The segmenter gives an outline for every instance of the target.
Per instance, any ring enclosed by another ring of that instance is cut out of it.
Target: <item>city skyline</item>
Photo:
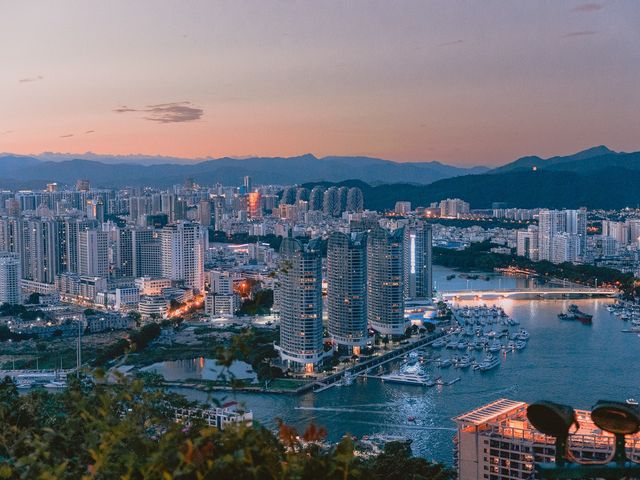
[[[544,156],[573,152],[596,144],[606,144],[615,150],[637,151],[638,62],[634,61],[638,47],[640,13],[633,2],[538,2],[507,9],[498,1],[460,5],[447,2],[406,2],[400,10],[382,2],[351,2],[336,6],[301,3],[294,6],[275,2],[192,4],[187,10],[177,3],[84,3],[28,4],[10,1],[2,7],[7,26],[0,34],[7,51],[0,81],[4,95],[0,134],[0,150],[32,155],[43,151],[162,155],[190,157],[325,155],[365,155],[399,161],[438,161],[460,165],[496,165],[529,154]]]

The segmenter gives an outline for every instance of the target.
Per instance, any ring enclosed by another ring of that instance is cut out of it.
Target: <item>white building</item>
[[[580,245],[580,239],[578,235],[564,232],[557,234],[553,237],[553,255],[551,259],[552,262],[558,264],[566,262],[575,262],[579,259]]]
[[[233,295],[233,278],[230,272],[224,271],[213,270],[208,272],[210,291],[213,293],[221,295]]]
[[[22,299],[20,284],[21,280],[21,264],[19,254],[6,252],[0,252],[0,304],[8,303],[11,304],[22,304]]]
[[[460,199],[456,198],[454,199],[446,199],[441,201],[439,205],[440,211],[440,216],[446,218],[457,218],[461,215],[468,214],[470,211],[470,204]]]
[[[92,229],[90,230],[83,230],[79,232],[78,239],[78,273],[81,275],[101,277],[106,277],[109,272],[108,247],[108,236],[107,232]]]
[[[138,310],[143,319],[158,318],[158,319],[163,318],[166,316],[169,306],[169,302],[163,295],[150,296],[142,296],[138,306]]]
[[[117,288],[115,291],[115,309],[119,311],[124,310],[137,309],[140,298],[140,290],[136,287],[127,287],[125,288]]]
[[[205,296],[205,313],[211,317],[220,316],[233,316],[240,307],[240,300],[238,294],[218,294],[210,292]]]
[[[205,246],[204,231],[198,223],[179,223],[165,226],[161,232],[162,254],[162,276],[172,280],[184,282],[184,286],[191,288],[198,292],[204,291],[204,256]]]
[[[539,261],[539,248],[538,244],[539,238],[538,226],[532,225],[525,230],[517,230],[517,255],[528,258],[533,261]]]
[[[395,210],[394,208],[395,213],[402,215],[406,215],[410,213],[411,211],[411,202],[405,201],[399,201],[395,203]]]
[[[157,295],[161,294],[163,289],[169,288],[172,286],[172,282],[170,279],[164,278],[140,277],[135,279],[134,282],[137,288],[139,289],[140,295]]]

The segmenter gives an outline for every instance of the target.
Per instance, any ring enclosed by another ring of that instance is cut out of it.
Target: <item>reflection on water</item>
[[[250,364],[240,361],[234,361],[230,368],[226,369],[214,360],[201,357],[194,359],[158,362],[142,369],[142,371],[152,372],[160,374],[168,381],[174,381],[194,379],[214,380],[223,380],[233,378],[240,380],[257,381],[257,377]]]
[[[525,300],[497,299],[485,302],[502,306],[507,314],[518,320],[531,334],[527,348],[506,355],[498,368],[484,373],[450,368],[441,373],[445,379],[461,376],[462,381],[450,386],[429,388],[383,383],[376,379],[358,379],[352,386],[332,388],[321,393],[301,396],[252,394],[235,394],[235,398],[253,409],[255,417],[270,428],[275,427],[275,418],[282,418],[285,422],[301,429],[312,422],[324,426],[328,431],[332,440],[337,440],[344,432],[359,436],[377,433],[403,436],[413,440],[414,453],[449,463],[452,459],[453,417],[488,402],[505,397],[529,402],[541,399],[551,399],[580,408],[589,408],[600,398],[624,400],[629,397],[640,398],[640,369],[636,368],[640,339],[637,335],[620,332],[626,325],[607,311],[608,299],[576,300]],[[578,304],[580,309],[594,315],[592,326],[559,320],[556,314],[567,309],[570,303]],[[514,288],[521,279],[493,276],[488,280],[472,280],[474,288]],[[434,276],[438,284],[453,284],[449,289],[464,288],[466,280],[457,278],[447,282],[446,276],[456,272],[437,267]],[[192,398],[206,399],[206,393],[182,389]],[[438,371],[431,363],[425,369],[432,375]],[[443,356],[453,356],[452,351],[440,350]],[[416,418],[415,422],[408,421],[410,416]],[[481,303],[469,301],[465,304]]]

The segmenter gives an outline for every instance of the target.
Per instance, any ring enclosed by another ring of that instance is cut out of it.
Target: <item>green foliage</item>
[[[103,366],[107,363],[118,358],[126,353],[130,351],[134,351],[138,352],[144,349],[151,342],[159,336],[161,332],[161,326],[155,323],[151,323],[144,326],[139,330],[135,330],[131,332],[128,339],[121,339],[109,345],[98,353],[94,362],[94,366]]]
[[[273,290],[269,289],[266,289],[257,291],[253,299],[248,299],[243,302],[239,311],[239,314],[244,315],[263,315],[269,313],[273,304]]]
[[[32,292],[27,298],[25,301],[25,304],[39,304],[40,302],[40,294],[37,292]]]
[[[379,457],[364,461],[355,456],[353,442],[347,437],[333,448],[322,448],[320,443],[325,437],[326,431],[311,425],[301,436],[292,428],[281,423],[278,436],[259,426],[229,426],[223,431],[208,427],[194,419],[189,425],[173,421],[173,406],[190,406],[183,397],[155,388],[150,388],[141,380],[120,379],[115,383],[106,383],[99,375],[96,381],[72,379],[69,389],[57,394],[38,389],[21,396],[9,378],[0,383],[0,479],[131,479],[196,480],[200,479],[269,480],[366,480],[400,479],[453,480],[453,472],[443,467],[412,456],[409,444],[390,443]]]

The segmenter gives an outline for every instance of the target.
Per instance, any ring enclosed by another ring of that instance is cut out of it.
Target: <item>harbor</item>
[[[275,418],[283,418],[289,424],[303,430],[310,422],[328,429],[329,441],[337,441],[345,431],[359,438],[375,435],[396,436],[410,439],[416,454],[450,463],[454,425],[450,418],[503,396],[529,402],[547,398],[559,399],[578,408],[587,408],[600,398],[607,398],[611,391],[619,392],[619,398],[640,398],[640,373],[634,367],[638,336],[621,333],[621,329],[631,327],[631,323],[622,321],[607,309],[615,304],[615,300],[607,298],[577,299],[519,299],[461,300],[452,304],[457,319],[465,321],[454,327],[443,345],[435,342],[405,351],[370,371],[357,375],[339,386],[299,395],[285,395],[221,392],[217,398],[244,402],[253,412],[255,418],[270,428],[276,427]],[[434,267],[434,278],[438,285],[461,290],[469,283],[469,289],[527,288],[529,279],[492,274],[489,280],[458,278],[447,281],[445,277],[457,271],[441,267]],[[375,377],[397,371],[410,360],[410,350],[416,351],[421,368],[433,381],[441,375],[443,382],[461,379],[450,385],[419,386],[388,382]],[[526,330],[529,335],[525,348],[498,352],[484,350],[461,350],[445,347],[454,336],[472,344],[486,336],[490,347],[495,337],[489,335],[493,329],[498,337],[506,327],[510,336],[499,338],[501,345],[509,345],[511,335]],[[487,318],[470,316],[468,325],[461,313],[485,306],[491,310],[495,303],[515,324],[505,326],[506,317],[496,316],[494,323]],[[580,310],[593,316],[592,326],[586,327],[577,322],[561,321],[557,314],[567,311],[571,304],[577,304]],[[468,355],[480,363],[489,353],[500,360],[499,366],[486,370],[475,369],[462,358]],[[174,389],[194,399],[207,399],[212,394],[189,389]],[[613,376],[607,373],[613,368],[620,369],[620,375]],[[475,334],[479,325],[486,334],[481,336]]]

